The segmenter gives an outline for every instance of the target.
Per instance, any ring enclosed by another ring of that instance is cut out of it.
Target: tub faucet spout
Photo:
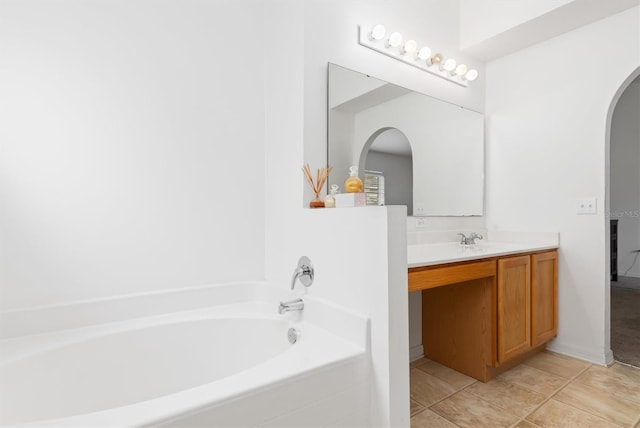
[[[284,302],[280,302],[278,310],[278,313],[281,314],[292,311],[302,311],[304,308],[304,304],[303,299],[300,298],[296,299]]]

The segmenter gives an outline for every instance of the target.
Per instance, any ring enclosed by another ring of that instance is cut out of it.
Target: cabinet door
[[[531,279],[530,256],[521,256],[498,259],[498,279],[497,294],[498,302],[497,306],[498,318],[498,363],[503,363],[529,350],[531,346]]]
[[[532,255],[532,338],[533,346],[541,344],[551,339],[557,335],[557,314],[558,310],[557,301],[557,284],[558,260],[556,251],[551,251],[546,253]]]

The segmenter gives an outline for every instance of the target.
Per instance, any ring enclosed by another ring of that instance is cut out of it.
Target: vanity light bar
[[[358,26],[359,44],[400,61],[464,87],[468,86],[469,82],[476,80],[478,76],[478,70],[470,69],[464,64],[458,64],[454,58],[446,57],[439,53],[432,53],[431,48],[419,45],[414,39],[404,40],[402,34],[398,32],[387,33],[386,28],[381,24],[377,24],[368,31],[363,30],[362,26]]]

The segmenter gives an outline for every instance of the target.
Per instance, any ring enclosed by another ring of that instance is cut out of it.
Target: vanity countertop
[[[557,249],[558,245],[557,241],[551,240],[546,241],[530,242],[519,242],[481,241],[473,245],[468,245],[464,246],[457,242],[430,243],[426,244],[408,245],[408,268],[420,267],[474,260],[480,260],[486,258],[539,251]]]

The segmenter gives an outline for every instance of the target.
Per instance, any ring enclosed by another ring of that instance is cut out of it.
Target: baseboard
[[[611,366],[614,362],[614,357],[613,353],[611,349],[610,349],[605,352],[605,356],[606,364],[607,366]]]
[[[571,357],[576,358],[599,365],[606,366],[610,365],[613,361],[613,355],[610,349],[600,354],[593,353],[593,351],[576,346],[559,342],[556,339],[548,344],[546,349],[553,352]]]
[[[410,352],[409,356],[410,358],[410,362],[411,362],[415,361],[424,357],[424,349],[422,344],[410,348]]]
[[[618,281],[612,281],[611,284],[612,287],[632,289],[636,289],[640,290],[640,281],[637,280],[640,276],[631,275],[630,273],[625,276],[618,276]],[[633,280],[625,280],[625,278],[633,278]]]

